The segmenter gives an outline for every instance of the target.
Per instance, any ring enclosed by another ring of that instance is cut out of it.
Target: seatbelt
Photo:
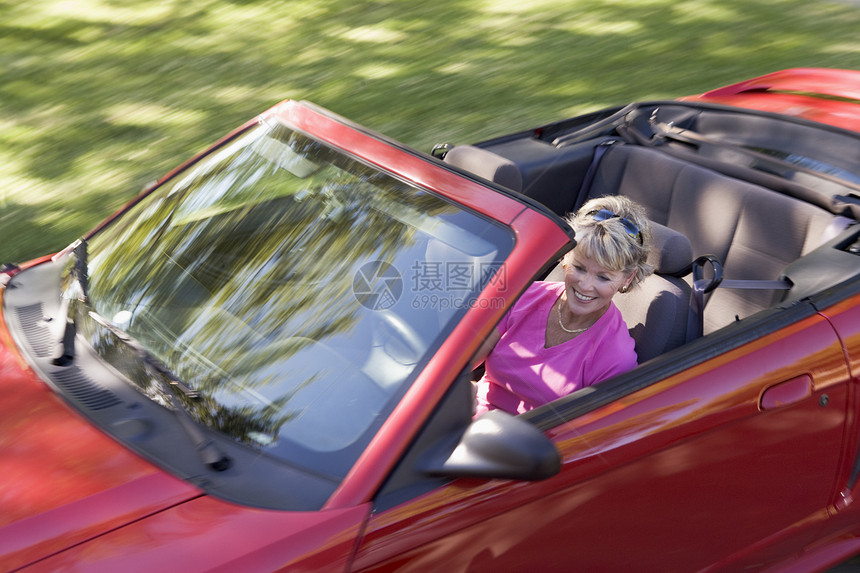
[[[692,264],[693,281],[690,302],[690,311],[688,315],[687,342],[702,336],[704,324],[704,295],[712,291],[718,287],[734,289],[775,290],[789,290],[793,285],[788,279],[768,280],[723,279],[723,271],[721,263],[713,255],[705,255],[696,259]],[[714,276],[708,279],[704,278],[703,270],[709,263],[713,268]]]
[[[704,295],[715,289],[723,280],[723,272],[722,265],[714,255],[704,255],[697,258],[692,264],[692,290],[690,300],[690,310],[688,315],[687,334],[687,342],[697,339],[703,335],[704,315]],[[704,278],[703,270],[708,263],[712,266],[714,276],[709,279]]]
[[[720,285],[722,288],[739,289],[772,290],[789,290],[793,285],[788,279],[768,280],[753,280],[731,279],[724,279]]]
[[[593,157],[587,169],[581,186],[571,210],[575,212],[585,201],[595,176],[600,161],[607,150],[615,144],[623,143],[620,139],[608,138],[601,141],[594,149]]]

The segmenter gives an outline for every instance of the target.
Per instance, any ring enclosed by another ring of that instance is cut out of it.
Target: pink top
[[[634,343],[618,308],[611,302],[607,311],[588,330],[568,341],[549,348],[545,348],[547,323],[554,304],[565,288],[563,282],[534,282],[497,326],[502,336],[487,358],[485,374],[477,384],[477,416],[491,409],[501,409],[514,414],[522,413],[575,391],[631,369],[637,365]]]

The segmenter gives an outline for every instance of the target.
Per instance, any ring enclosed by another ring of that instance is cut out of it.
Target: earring
[[[630,289],[629,285],[624,285],[626,286],[622,286],[619,290],[620,293],[627,293]]]

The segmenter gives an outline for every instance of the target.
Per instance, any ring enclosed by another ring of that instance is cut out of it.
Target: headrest
[[[689,239],[684,235],[674,230],[659,224],[651,222],[652,238],[652,249],[649,255],[649,262],[657,273],[673,275],[682,271],[693,261],[693,251]]]
[[[460,168],[486,179],[516,191],[522,191],[522,176],[518,167],[511,161],[487,150],[469,145],[455,146],[448,151],[444,158],[446,163]]]

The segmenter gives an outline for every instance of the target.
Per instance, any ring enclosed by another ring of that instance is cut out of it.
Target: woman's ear
[[[635,276],[635,272],[630,274],[628,278],[624,280],[623,284],[619,290],[620,293],[625,293],[629,292],[632,283]]]

